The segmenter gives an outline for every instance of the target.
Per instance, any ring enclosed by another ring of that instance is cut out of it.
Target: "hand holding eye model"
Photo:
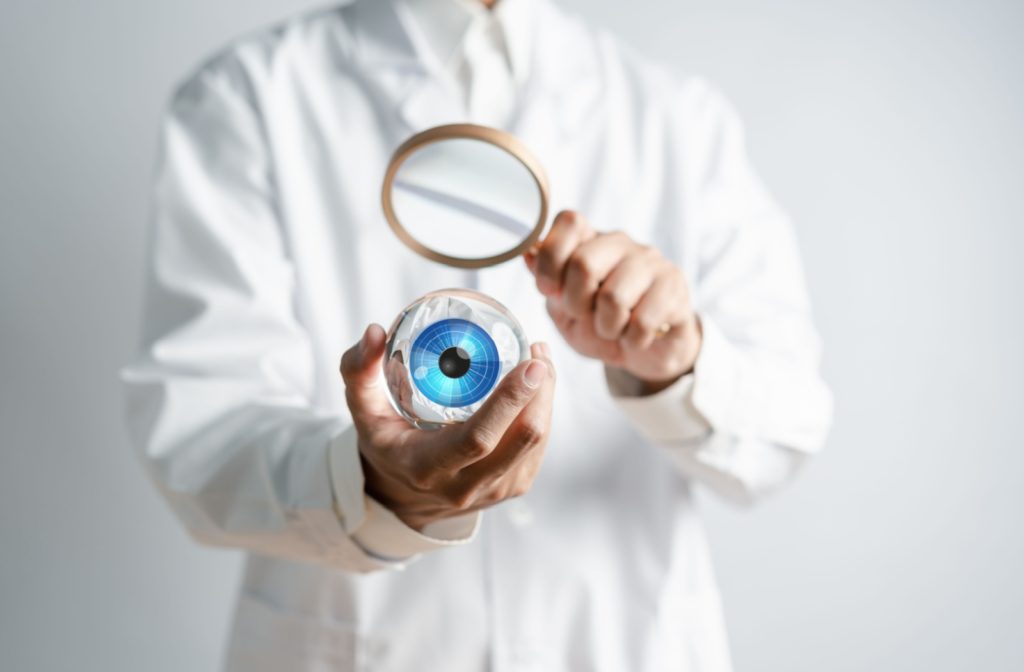
[[[563,337],[579,354],[601,360],[610,367],[623,370],[641,381],[646,393],[653,393],[665,388],[693,369],[702,341],[699,321],[690,304],[687,281],[682,271],[653,248],[635,242],[622,232],[601,234],[591,229],[581,214],[566,210],[557,216],[547,236],[525,256],[527,266],[535,276],[538,290],[547,297],[547,309]]]
[[[368,494],[388,508],[415,530],[435,521],[485,508],[527,492],[538,470],[548,438],[554,387],[554,371],[546,344],[531,345],[531,358],[517,365],[499,381],[478,410],[465,422],[448,425],[434,431],[420,430],[396,412],[388,398],[380,377],[385,348],[385,331],[378,325],[369,325],[361,340],[343,355],[340,370],[346,386],[346,399],[356,427]]]
[[[651,247],[640,245],[622,233],[597,234],[576,212],[561,212],[545,239],[539,240],[547,218],[547,179],[539,162],[519,140],[501,130],[456,123],[421,131],[396,149],[383,180],[382,203],[385,218],[401,242],[431,261],[463,268],[483,268],[523,255],[560,333],[575,350],[637,380],[644,394],[663,389],[692,369],[701,345],[701,327],[690,305],[684,273]],[[546,344],[530,345],[515,317],[496,300],[471,290],[454,288],[432,291],[405,307],[386,335],[378,325],[370,325],[360,342],[343,355],[341,367],[365,476],[365,491],[411,526],[422,530],[428,523],[485,508],[528,491],[538,470],[549,433],[555,374]]]

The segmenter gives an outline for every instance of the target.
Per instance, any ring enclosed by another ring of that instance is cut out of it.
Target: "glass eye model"
[[[465,421],[481,406],[502,378],[519,363],[529,358],[528,342],[518,321],[502,304],[481,293],[463,289],[447,289],[429,293],[411,304],[396,318],[387,335],[384,370],[389,396],[397,411],[416,426],[427,429]]]

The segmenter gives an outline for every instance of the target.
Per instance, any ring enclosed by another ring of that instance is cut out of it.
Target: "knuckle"
[[[517,439],[519,444],[525,447],[532,447],[538,445],[543,441],[546,434],[545,428],[535,421],[526,421],[521,424],[517,430]]]
[[[433,470],[425,468],[414,468],[408,473],[407,484],[412,489],[423,492],[429,491],[435,487],[436,483],[436,476]]]
[[[470,429],[467,433],[462,443],[461,450],[463,454],[469,457],[474,458],[482,457],[490,451],[494,441],[490,431],[483,427],[478,425]]]
[[[506,500],[506,495],[501,490],[497,489],[488,490],[480,499],[480,502],[487,506],[492,506]]]
[[[595,273],[594,264],[590,256],[584,253],[576,252],[570,258],[568,262],[568,266],[571,272],[578,274],[584,278],[591,278]]]
[[[600,305],[613,311],[618,312],[626,309],[626,300],[621,290],[615,287],[602,287],[597,294],[597,300]]]
[[[448,506],[456,510],[463,511],[469,508],[475,501],[473,489],[468,487],[454,487],[445,492],[445,500]]]
[[[618,335],[618,331],[615,326],[614,321],[606,317],[599,316],[595,319],[594,330],[598,337],[604,340],[614,340]]]
[[[542,246],[537,254],[537,267],[540,273],[550,273],[553,269],[555,265],[555,261],[554,252],[550,246]]]
[[[657,320],[654,319],[653,315],[645,312],[634,315],[633,320],[636,326],[638,332],[643,333],[652,332],[658,328]]]
[[[575,229],[583,226],[583,218],[576,211],[570,210],[566,210],[561,213],[558,220],[567,228]]]

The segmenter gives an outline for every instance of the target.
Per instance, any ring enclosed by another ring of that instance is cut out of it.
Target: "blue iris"
[[[431,401],[446,407],[463,407],[479,401],[490,392],[497,380],[501,367],[498,351],[494,342],[487,332],[479,326],[467,320],[454,318],[437,321],[425,328],[412,345],[410,356],[410,369],[415,386]]]

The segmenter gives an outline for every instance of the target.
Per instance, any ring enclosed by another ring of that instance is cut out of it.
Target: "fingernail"
[[[540,342],[539,345],[541,351],[549,360],[551,357],[551,351],[548,343],[544,342]]]
[[[528,387],[535,388],[539,386],[543,380],[546,374],[546,367],[544,363],[540,361],[534,360],[527,368],[524,374],[524,379]]]

